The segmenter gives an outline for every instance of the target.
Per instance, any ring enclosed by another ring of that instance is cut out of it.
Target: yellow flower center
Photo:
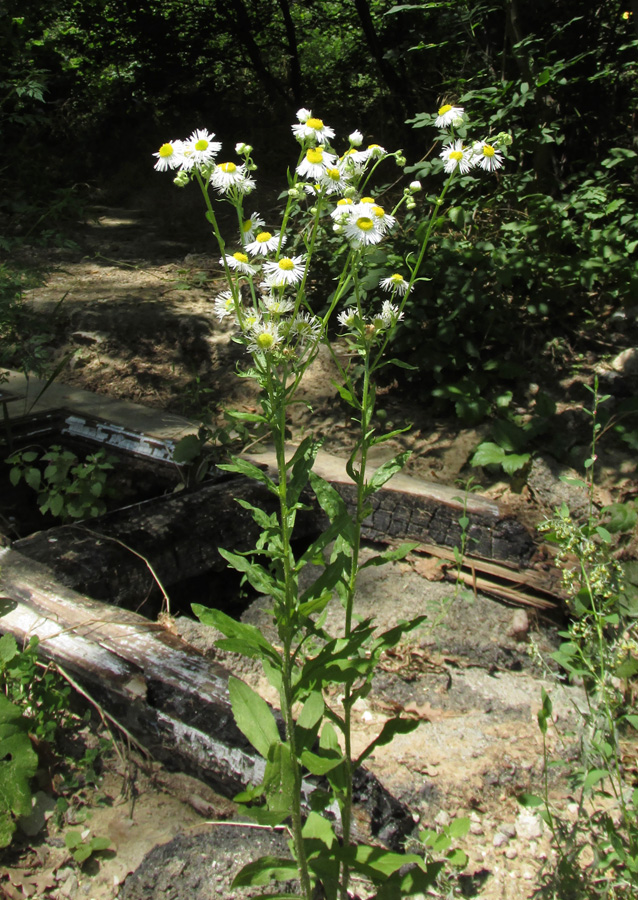
[[[200,139],[195,143],[194,148],[197,151],[204,151],[208,147],[209,143],[206,139]]]
[[[267,332],[263,332],[256,336],[255,341],[260,350],[266,351],[272,348],[275,342],[275,338],[271,333]]]
[[[227,163],[222,163],[218,166],[224,173],[231,174],[236,171],[237,167],[233,162],[225,162]]]
[[[484,156],[487,157],[493,157],[495,153],[494,147],[490,145],[485,144],[483,147],[482,151]]]
[[[272,239],[272,234],[266,231],[261,233],[257,236],[256,241],[260,243],[265,243]]]
[[[278,266],[281,270],[286,271],[292,271],[294,268],[294,263],[292,259],[285,257],[278,261]]]
[[[307,150],[306,157],[309,163],[314,164],[321,164],[323,160],[323,149],[319,148],[311,148]]]
[[[352,205],[353,202],[351,198],[342,198],[337,201],[337,206],[346,205]]]
[[[374,224],[371,218],[365,217],[358,218],[356,223],[358,228],[364,232],[368,232],[374,228]]]
[[[452,105],[448,104],[446,104],[439,109],[438,113],[439,117],[444,115],[452,109]]]
[[[326,176],[335,182],[338,182],[340,178],[340,172],[338,168],[329,168],[326,171]]]
[[[320,130],[325,126],[322,120],[318,118],[310,117],[312,118],[307,119],[305,124],[308,127],[315,130]]]
[[[363,197],[360,202],[363,203],[370,204],[374,204],[375,202],[373,198],[371,197]]]
[[[372,207],[372,211],[375,216],[380,218],[384,217],[385,213],[384,209],[380,206],[379,205],[375,205]]]
[[[159,154],[160,158],[168,158],[173,155],[174,151],[173,146],[169,143],[164,143],[159,150]]]
[[[402,275],[398,273],[395,273],[390,276],[390,279],[393,283],[398,284],[403,283],[404,279]]]
[[[460,161],[463,157],[463,152],[461,151],[456,150],[449,153],[449,159],[457,161]]]
[[[248,256],[245,254],[241,252],[237,252],[233,254],[233,258],[239,262],[242,263],[248,263]]]

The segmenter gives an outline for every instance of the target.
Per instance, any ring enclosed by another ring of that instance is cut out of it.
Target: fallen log
[[[262,779],[265,764],[234,723],[228,689],[229,673],[166,628],[139,615],[80,595],[58,583],[49,570],[9,548],[0,550],[0,633],[12,633],[21,643],[37,635],[41,656],[61,666],[119,723],[156,758],[207,783],[224,796],[231,797]],[[414,824],[410,813],[368,770],[360,769],[355,787],[358,823],[368,828],[372,836],[397,849]],[[308,778],[302,786],[307,803],[316,785]]]
[[[218,483],[201,485],[198,489],[156,498],[112,512],[91,521],[90,525],[67,525],[36,533],[14,543],[15,550],[50,567],[58,581],[79,593],[137,610],[154,587],[156,576],[169,594],[190,593],[189,583],[201,577],[228,572],[227,565],[217,550],[220,546],[242,551],[253,548],[260,532],[250,513],[236,502],[241,499],[272,513],[277,507],[277,500],[263,485],[240,476]],[[462,535],[459,520],[464,508],[454,488],[422,482],[399,475],[370,499],[372,511],[362,525],[363,538],[379,542],[411,540],[444,548],[460,546]],[[467,497],[469,560],[494,560],[523,570],[529,567],[538,549],[531,532],[495,503],[475,494]],[[343,468],[343,462],[320,453],[316,469],[334,485],[352,510],[356,501],[354,489]],[[313,537],[328,524],[309,491],[303,497],[309,511],[298,516],[295,536],[303,540]],[[253,459],[270,469],[271,457],[266,453]],[[551,595],[553,585],[545,583],[545,591]],[[223,598],[216,605],[226,604]]]

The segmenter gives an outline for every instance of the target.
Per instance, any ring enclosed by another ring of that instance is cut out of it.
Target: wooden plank
[[[12,633],[21,642],[38,635],[42,657],[62,666],[117,721],[157,759],[199,778],[228,798],[262,780],[265,764],[236,726],[228,692],[228,672],[167,629],[135,613],[82,596],[57,583],[51,571],[9,548],[0,550],[0,633]],[[357,773],[358,821],[368,825],[371,835],[397,849],[414,824],[408,809],[391,795],[367,769]],[[311,793],[321,785],[310,778],[303,781],[304,802],[309,806]]]

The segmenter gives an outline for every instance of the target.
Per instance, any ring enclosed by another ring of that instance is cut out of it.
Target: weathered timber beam
[[[228,798],[262,779],[265,764],[236,726],[230,703],[227,670],[204,656],[173,633],[135,613],[82,596],[58,583],[49,570],[9,548],[0,550],[0,633],[12,633],[21,642],[36,634],[41,655],[68,670],[77,681],[117,721],[157,759],[197,777]],[[358,822],[367,827],[372,836],[396,848],[414,826],[410,812],[386,790],[372,774],[363,768],[358,774],[354,792],[358,802]],[[308,779],[302,787],[307,798],[317,786]]]

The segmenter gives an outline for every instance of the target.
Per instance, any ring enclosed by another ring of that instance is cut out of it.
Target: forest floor
[[[409,805],[420,827],[441,827],[457,816],[470,816],[470,834],[458,842],[471,859],[465,873],[456,883],[456,895],[491,900],[526,900],[539,885],[539,866],[553,857],[548,834],[539,818],[519,808],[517,795],[542,790],[543,746],[536,720],[542,688],[552,693],[561,732],[549,736],[549,750],[563,760],[575,758],[578,742],[576,707],[584,703],[581,689],[553,681],[551,667],[542,662],[557,647],[559,622],[466,590],[455,596],[439,562],[420,555],[391,567],[367,569],[359,593],[359,614],[374,614],[380,625],[390,625],[405,612],[426,613],[430,624],[383,662],[373,692],[357,710],[355,743],[362,748],[399,709],[420,720],[419,729],[374,753],[369,765],[390,791]],[[34,253],[31,261],[48,267],[45,284],[26,293],[27,305],[49,318],[50,343],[59,359],[74,351],[61,381],[198,420],[205,415],[219,416],[223,407],[254,409],[258,398],[250,381],[234,375],[243,352],[213,315],[218,256],[190,252],[190,246],[164,238],[137,210],[97,209],[78,234],[81,250]],[[9,860],[0,888],[7,898],[150,900],[159,897],[195,900],[244,896],[238,891],[228,892],[228,877],[242,856],[247,861],[266,837],[238,837],[238,827],[206,824],[231,817],[233,806],[199,783],[147,761],[134,750],[123,748],[103,758],[103,780],[99,788],[85,792],[60,828],[50,823],[47,835],[31,838]],[[483,484],[483,494],[501,503],[532,528],[564,499],[572,503],[577,495],[559,481],[556,463],[540,453],[525,484],[516,485],[499,474],[470,468],[472,451],[488,435],[488,426],[464,427],[454,417],[433,419],[418,394],[390,385],[379,398],[386,428],[413,424],[408,434],[384,445],[374,464],[404,448],[414,451],[405,471],[418,479],[452,485],[473,475]],[[337,456],[346,456],[351,445],[352,425],[334,387],[331,359],[321,353],[301,385],[301,403],[292,414],[293,439],[311,431],[325,438],[324,449]],[[589,396],[583,387],[602,360],[591,356],[564,372],[554,385],[543,385],[559,402],[566,440],[587,452],[587,419],[581,409]],[[636,496],[635,461],[616,445],[600,455],[597,501],[600,506]],[[62,836],[69,827],[85,827],[112,840],[114,850],[80,867],[71,864]],[[223,655],[211,645],[215,636],[183,614],[176,622],[182,637],[223,662]],[[554,774],[550,784],[552,800],[567,819],[575,817],[575,798],[563,776]],[[256,668],[234,657],[226,662],[272,700],[267,684]],[[256,603],[244,616],[268,630],[268,618]],[[529,380],[529,397],[539,389]]]

